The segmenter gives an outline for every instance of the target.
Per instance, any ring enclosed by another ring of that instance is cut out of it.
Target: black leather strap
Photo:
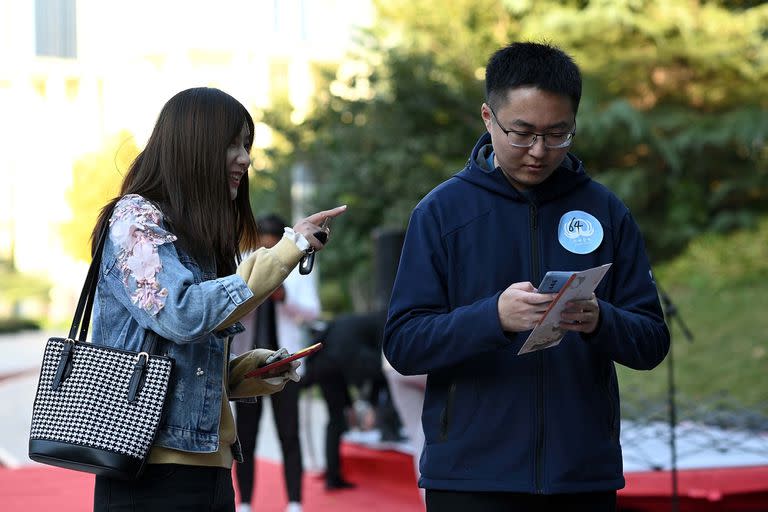
[[[99,239],[84,283],[74,315],[73,321],[69,333],[69,339],[76,340],[85,341],[90,321],[90,317],[97,286],[101,260],[102,252],[109,226],[108,220],[106,220],[99,235]],[[78,328],[80,328],[80,334],[78,335]]]
[[[109,221],[112,211],[106,218],[103,226],[100,232],[99,237],[78,302],[70,329],[68,339],[85,342],[87,337],[100,271],[103,250],[109,229]],[[153,331],[147,330],[141,349],[149,354],[156,354],[157,346],[157,336]]]

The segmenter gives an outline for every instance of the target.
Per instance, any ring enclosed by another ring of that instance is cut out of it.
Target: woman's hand
[[[240,399],[249,397],[267,395],[281,391],[290,379],[298,383],[299,377],[296,371],[299,361],[293,361],[272,372],[255,377],[246,378],[245,375],[271,361],[280,359],[288,354],[287,349],[282,352],[258,348],[246,352],[234,358],[229,365],[229,398],[234,399]]]
[[[280,384],[288,380],[297,382],[301,379],[295,370],[301,365],[301,361],[292,361],[286,365],[276,368],[262,375],[262,377],[268,384]],[[287,349],[283,347],[269,356],[265,361],[265,365],[284,359],[290,355]]]
[[[325,245],[313,235],[323,230],[330,238],[330,227],[321,228],[321,224],[327,219],[331,219],[340,215],[346,211],[348,206],[344,205],[332,209],[318,212],[298,222],[293,228],[295,232],[300,233],[305,237],[315,251],[321,250]]]

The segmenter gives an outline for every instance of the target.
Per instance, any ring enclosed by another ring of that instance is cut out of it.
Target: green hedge
[[[27,330],[40,330],[40,325],[36,320],[21,318],[0,318],[0,334],[12,333]]]

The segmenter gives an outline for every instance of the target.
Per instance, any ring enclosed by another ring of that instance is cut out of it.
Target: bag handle
[[[86,342],[99,277],[102,255],[109,227],[111,212],[105,219],[99,237],[78,302],[70,329],[68,339],[75,341]],[[157,342],[157,335],[148,329],[143,344],[144,351],[154,355]]]
[[[68,338],[72,340],[85,341],[87,336],[91,313],[95,296],[100,268],[101,258],[105,241],[109,226],[108,216],[100,232],[98,242],[83,285],[69,333]],[[78,328],[80,328],[80,332],[78,336]]]

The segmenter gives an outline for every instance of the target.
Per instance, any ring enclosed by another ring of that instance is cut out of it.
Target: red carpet
[[[418,512],[423,511],[410,456],[392,451],[376,451],[350,444],[342,444],[342,469],[345,478],[358,485],[353,489],[329,492],[325,491],[323,478],[316,474],[305,474],[303,490],[305,512],[321,512],[325,511],[340,512],[379,511]],[[281,466],[259,460],[257,469],[256,496],[254,511],[262,512],[283,512],[287,503],[287,497],[284,486]],[[276,490],[270,493],[267,489]]]
[[[683,512],[768,511],[768,466],[717,468],[678,470],[678,511]],[[625,476],[627,485],[619,494],[619,504],[627,509],[652,512],[670,510],[672,490],[671,475],[668,471],[629,472]]]
[[[423,510],[415,484],[410,456],[398,452],[378,451],[345,443],[342,453],[344,476],[358,485],[354,490],[325,492],[323,479],[317,474],[305,474],[304,491],[304,512],[371,512],[380,511],[419,512]],[[5,512],[82,512],[92,510],[93,476],[40,465],[15,470],[0,468],[0,508]],[[679,512],[768,511],[768,466],[682,470],[678,472]],[[671,482],[669,472],[636,472],[626,474],[627,487],[619,492],[619,509],[640,512],[670,511]],[[287,501],[283,481],[281,465],[259,460],[257,471],[257,495],[254,510],[260,512],[283,512]]]

